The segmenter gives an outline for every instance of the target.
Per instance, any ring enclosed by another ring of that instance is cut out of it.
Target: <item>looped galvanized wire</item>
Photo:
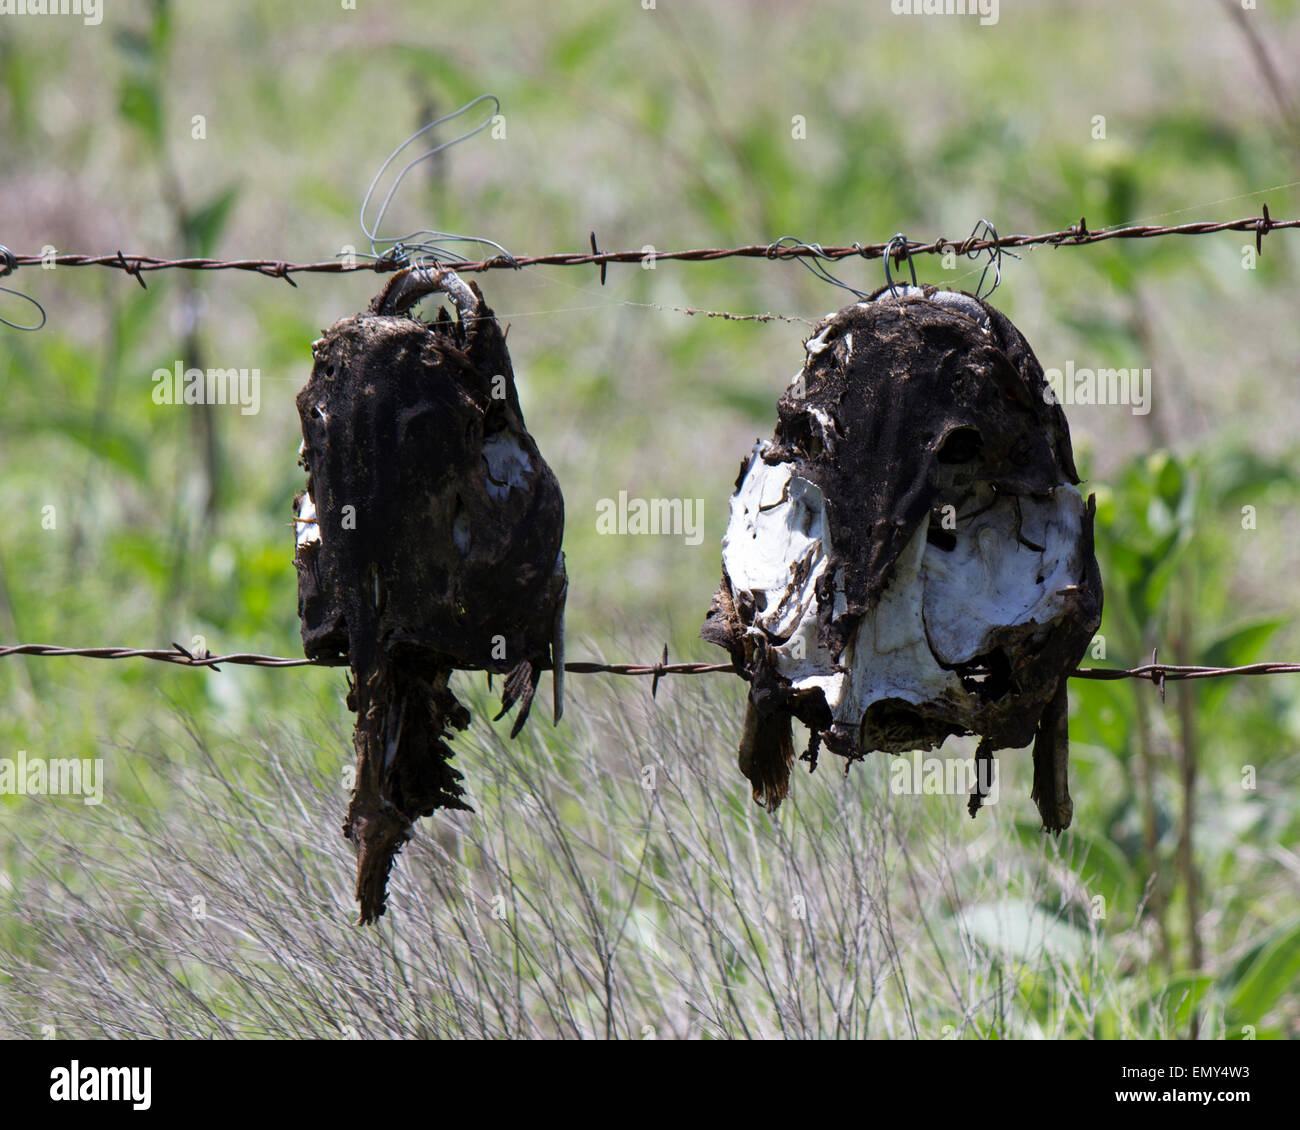
[[[420,229],[399,237],[384,237],[379,234],[380,227],[396,192],[407,175],[416,165],[476,135],[489,127],[500,113],[500,101],[494,94],[484,93],[458,109],[427,124],[411,135],[391,152],[370,183],[360,208],[360,225],[364,235],[370,240],[371,254],[362,257],[386,264],[399,251],[402,259],[399,265],[433,266],[442,262],[467,263],[469,258],[442,246],[447,243],[460,243],[495,248],[511,267],[515,265],[514,257],[500,244],[485,237],[458,234],[430,229]],[[408,162],[397,174],[382,201],[372,223],[367,223],[366,214],[377,187],[384,174],[402,152],[416,140],[430,131],[463,115],[484,101],[492,102],[492,113],[475,127],[452,139],[439,143]],[[389,245],[384,251],[378,250],[384,245]]]
[[[0,324],[22,331],[30,332],[39,330],[45,325],[47,318],[45,309],[35,298],[12,288],[0,286],[0,292],[12,294],[32,304],[40,312],[40,321],[34,325],[21,325],[0,315]],[[5,245],[0,245],[0,278],[5,278],[13,274],[18,265],[15,255]]]
[[[895,285],[890,272],[890,260],[899,253],[899,248],[909,267],[913,286],[919,286],[914,263],[911,252],[911,245],[905,235],[900,232],[891,237],[884,249],[883,254],[886,284],[891,296],[896,296]]]
[[[796,248],[811,252],[811,256],[798,256],[797,261],[814,275],[823,281],[852,293],[861,300],[868,299],[868,294],[854,287],[835,276],[826,268],[823,261],[834,261],[834,257],[827,254],[820,244],[807,243],[792,236],[784,236],[768,245],[766,257],[772,259],[781,258],[779,251],[789,248]]]
[[[969,259],[977,259],[987,252],[988,260],[981,274],[976,290],[976,297],[981,300],[990,297],[1001,283],[1001,258],[1004,253],[1018,259],[1022,258],[1013,252],[1005,251],[1000,244],[996,228],[986,219],[981,218],[976,224],[967,240],[963,242],[962,247],[971,249],[958,251]],[[990,267],[994,270],[993,284],[986,293],[982,291]],[[969,247],[973,242],[991,240],[991,244],[982,250]]]
[[[412,265],[411,257],[405,244],[401,241],[395,241],[392,246],[385,251],[368,253],[364,252],[355,252],[355,258],[370,261],[377,272],[387,270],[399,270]],[[431,263],[422,265],[437,265]]]

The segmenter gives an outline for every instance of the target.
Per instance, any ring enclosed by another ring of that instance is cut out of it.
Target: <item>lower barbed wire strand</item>
[[[248,653],[235,653],[218,656],[200,652],[192,654],[176,645],[171,649],[135,649],[123,647],[72,647],[38,644],[0,645],[0,656],[71,657],[102,659],[123,659],[140,658],[197,668],[226,664],[272,668],[295,667],[339,668],[347,666],[346,660],[326,661]],[[1122,679],[1141,679],[1154,683],[1224,677],[1300,673],[1300,662],[1261,662],[1237,667],[1174,665],[1151,663],[1128,669],[1096,668],[1079,668],[1070,673],[1071,678],[1106,681]],[[728,673],[744,677],[731,663],[684,662],[680,663],[605,663],[593,661],[573,661],[564,663],[564,672],[572,674],[610,674],[639,677],[650,676]]]

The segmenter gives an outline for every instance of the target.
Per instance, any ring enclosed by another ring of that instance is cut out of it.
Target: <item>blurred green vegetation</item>
[[[760,243],[786,235],[823,243],[964,236],[982,216],[1006,233],[1148,221],[1299,215],[1297,124],[1273,98],[1244,35],[1216,4],[1004,4],[1000,23],[891,17],[885,3],[618,5],[503,3],[430,15],[426,5],[207,5],[117,0],[97,28],[71,20],[0,20],[0,241],[14,249],[324,259],[363,244],[355,215],[373,169],[415,127],[489,89],[502,97],[506,137],[483,135],[409,177],[391,215],[392,232],[428,227],[487,235],[519,254],[582,249],[594,230],[603,249]],[[117,271],[23,268],[12,283],[45,303],[51,320],[40,334],[0,331],[0,641],[298,652],[290,499],[302,483],[293,397],[310,372],[310,344],[323,326],[363,307],[380,282],[375,276],[300,276],[298,287],[241,273],[151,273],[146,291]],[[1068,408],[1086,490],[1095,490],[1106,608],[1096,664],[1241,662],[1300,656],[1295,424],[1297,236],[1275,232],[1250,270],[1241,234],[1029,250],[1006,260],[996,302],[1029,337],[1045,366],[1151,367],[1153,410]],[[1165,705],[1149,683],[1076,681],[1071,687],[1075,820],[1054,859],[1034,827],[997,822],[997,847],[1050,879],[952,912],[996,965],[1010,921],[1040,958],[1005,966],[1022,1018],[1001,1035],[1049,1031],[1062,952],[1099,960],[1095,945],[1052,950],[1064,891],[1105,897],[1105,918],[1079,908],[1071,929],[1105,933],[1114,1008],[1065,1019],[1062,1034],[1300,1035],[1300,681],[1282,677],[1168,685]],[[572,653],[639,660],[669,643],[674,658],[716,658],[694,635],[719,575],[719,546],[738,458],[773,426],[775,398],[801,361],[800,325],[691,318],[672,307],[819,317],[847,299],[794,264],[733,261],[608,270],[539,268],[478,278],[505,323],[528,422],[566,491]],[[191,823],[199,812],[175,785],[202,734],[227,774],[265,790],[258,725],[280,718],[306,771],[332,775],[351,755],[342,730],[326,743],[316,731],[347,722],[338,672],[231,669],[207,675],[145,662],[0,660],[0,755],[105,756],[113,807]],[[0,797],[0,899],[24,900],[41,872],[83,891],[59,850],[98,841],[75,803]],[[151,373],[177,364],[261,369],[261,412],[154,405]],[[618,495],[704,499],[705,541],[597,536],[596,502]],[[1298,4],[1279,0],[1250,16],[1283,82],[1300,104]],[[751,821],[732,761],[734,710],[699,756],[715,779],[720,821]],[[609,733],[569,749],[563,726],[545,744],[566,779],[579,780],[610,756]],[[0,946],[40,968],[58,943],[3,915]],[[973,290],[982,266],[918,261],[921,280]],[[472,781],[494,734],[482,708],[460,764]],[[879,263],[845,261],[836,272],[862,290],[882,283]],[[969,845],[986,832],[957,815],[943,833]],[[39,998],[0,1014],[40,1022]],[[829,788],[822,774],[795,782],[802,795]],[[1002,807],[1028,806],[1010,783]],[[887,772],[883,757],[850,777]]]

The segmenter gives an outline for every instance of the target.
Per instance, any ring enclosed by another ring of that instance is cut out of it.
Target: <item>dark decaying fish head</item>
[[[449,270],[411,269],[397,273],[367,312],[340,320],[314,344],[312,377],[296,398],[304,436],[300,457],[309,479],[296,504],[300,618],[307,657],[350,665],[353,685],[348,704],[356,711],[357,780],[345,832],[359,850],[358,894],[363,922],[383,914],[387,874],[415,819],[441,808],[465,808],[459,773],[451,767],[448,730],[465,728],[470,718],[447,686],[452,669],[483,670],[504,674],[503,712],[520,701],[514,733],[524,724],[542,669],[555,668],[555,718],[561,711],[563,615],[567,583],[562,552],[563,502],[558,482],[525,426],[503,332],[476,285],[464,283]],[[436,290],[447,293],[459,312],[455,321],[443,310],[431,325],[407,314],[414,302]]]
[[[1093,548],[1093,499],[1080,496],[1066,420],[1027,341],[1001,313],[973,296],[926,287],[895,287],[826,317],[805,344],[805,363],[780,399],[775,437],[756,444],[741,466],[723,547],[723,580],[700,634],[727,650],[752,683],[739,760],[760,802],[773,809],[786,794],[794,751],[789,719],[796,716],[812,730],[811,761],[821,744],[843,757],[934,748],[951,735],[980,735],[979,757],[1035,742],[1035,797],[1046,828],[1069,826],[1065,684],[1100,623],[1102,590]]]

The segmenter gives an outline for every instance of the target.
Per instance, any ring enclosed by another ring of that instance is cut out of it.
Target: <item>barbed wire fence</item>
[[[1001,236],[983,219],[966,240],[909,241],[901,233],[882,243],[829,246],[786,240],[727,248],[601,252],[593,231],[590,252],[516,256],[506,253],[471,262],[455,256],[455,271],[472,272],[542,266],[599,266],[601,285],[605,285],[607,265],[666,261],[708,262],[731,258],[801,260],[825,281],[862,294],[826,272],[819,264],[857,257],[886,260],[886,281],[890,261],[902,263],[921,253],[973,258],[988,254],[988,266],[996,269],[994,288],[1000,280],[1001,254],[1008,249],[1033,246],[1078,247],[1110,240],[1209,235],[1230,231],[1254,233],[1258,253],[1265,236],[1275,230],[1300,229],[1300,220],[1274,220],[1265,203],[1260,216],[1224,221],[1199,221],[1174,225],[1137,224],[1090,231],[1084,216],[1076,225],[1046,234]],[[376,258],[297,263],[278,259],[166,258],[146,255],[104,254],[19,255],[0,244],[0,279],[24,265],[97,266],[124,271],[145,287],[144,274],[163,270],[242,271],[285,280],[296,287],[291,275],[394,271],[410,264],[411,256],[399,243],[387,254]],[[22,644],[0,646],[0,658],[18,655],[107,659],[139,658],[194,668],[220,669],[219,664],[271,668],[344,666],[300,658],[243,653],[215,656],[203,651],[194,653],[174,643],[171,650]],[[1236,667],[1195,666],[1159,664],[1155,652],[1150,663],[1128,669],[1079,668],[1069,677],[1094,680],[1140,679],[1154,683],[1164,698],[1165,682],[1300,672],[1300,662],[1268,662]],[[668,663],[666,646],[661,660],[653,663],[607,663],[584,661],[564,663],[565,673],[652,677],[652,695],[665,675],[744,674],[729,663]],[[675,307],[686,313],[741,320],[791,320],[782,315],[742,315]],[[40,308],[43,326],[46,314],[34,298],[18,295]]]
[[[205,650],[191,651],[174,642],[171,649],[137,649],[121,647],[65,647],[56,645],[26,644],[0,646],[0,658],[15,655],[46,657],[73,657],[112,660],[139,658],[194,668],[220,669],[218,665],[238,665],[268,668],[311,667],[331,669],[347,666],[345,660],[327,662],[299,657],[285,657],[251,653],[211,654]],[[1159,688],[1163,698],[1165,682],[1226,677],[1300,673],[1300,662],[1264,662],[1234,667],[1160,664],[1154,651],[1150,663],[1127,669],[1109,668],[1079,668],[1070,673],[1071,678],[1104,681],[1135,679],[1150,681]],[[662,660],[651,663],[607,663],[592,661],[565,662],[563,670],[568,674],[607,674],[637,677],[653,677],[652,694],[656,691],[660,680],[667,675],[695,675],[725,673],[745,677],[732,663],[668,662],[668,650],[665,644]],[[550,670],[549,665],[543,664],[541,670]]]
[[[440,259],[461,274],[542,266],[568,267],[591,266],[600,268],[603,283],[608,265],[668,262],[710,262],[733,258],[836,261],[858,257],[868,260],[889,258],[895,264],[919,254],[950,254],[969,258],[1028,246],[1084,246],[1112,240],[1149,239],[1170,236],[1201,236],[1231,231],[1255,234],[1257,252],[1262,252],[1263,237],[1273,231],[1300,228],[1300,219],[1274,220],[1265,204],[1260,215],[1225,221],[1200,221],[1174,225],[1139,224],[1090,230],[1085,217],[1066,229],[1033,235],[974,235],[961,240],[909,241],[898,235],[885,242],[828,246],[800,241],[785,245],[784,240],[724,248],[702,248],[662,251],[647,247],[639,250],[600,251],[593,232],[591,251],[515,256],[505,252],[482,260]],[[284,280],[294,286],[293,274],[343,274],[361,271],[392,272],[410,264],[410,257],[399,244],[398,251],[371,259],[355,257],[313,262],[296,262],[280,259],[169,258],[118,251],[110,254],[15,254],[0,246],[0,278],[23,266],[103,267],[123,271],[145,286],[144,274],[167,270],[247,272]]]
[[[1256,254],[1262,254],[1264,237],[1274,231],[1300,229],[1300,219],[1277,220],[1263,203],[1260,215],[1224,221],[1200,220],[1177,224],[1128,223],[1092,230],[1083,216],[1076,224],[1053,232],[1001,236],[989,221],[981,219],[966,238],[913,241],[900,232],[884,242],[825,245],[785,236],[766,244],[661,251],[648,244],[638,250],[602,251],[593,230],[588,251],[515,256],[494,240],[423,229],[396,239],[379,235],[383,219],[403,178],[419,163],[483,131],[492,119],[419,155],[401,168],[370,223],[365,214],[384,173],[406,147],[429,131],[488,101],[499,112],[499,99],[487,93],[417,131],[390,154],[373,179],[361,205],[361,228],[370,241],[370,254],[348,250],[335,260],[304,262],[267,258],[171,258],[152,255],[57,253],[17,254],[0,244],[0,279],[11,277],[19,267],[98,267],[122,271],[147,289],[145,275],[163,271],[237,271],[283,280],[296,288],[295,274],[389,273],[410,266],[447,265],[462,274],[541,267],[594,267],[604,287],[609,265],[713,262],[735,258],[799,262],[820,279],[863,298],[868,295],[831,274],[825,265],[855,258],[884,261],[886,286],[896,285],[889,267],[907,264],[915,283],[914,255],[942,255],[985,262],[976,291],[980,295],[989,271],[995,272],[988,294],[1001,283],[1002,256],[1019,248],[1087,246],[1109,241],[1210,235],[1228,232],[1253,233]],[[113,660],[137,658],[215,672],[225,665],[271,668],[346,666],[344,659],[333,662],[249,653],[213,655],[204,649],[191,651],[174,642],[171,649],[149,649],[18,644],[0,646],[0,656],[69,657]],[[1149,663],[1130,668],[1079,668],[1071,678],[1106,681],[1128,679],[1151,681],[1164,697],[1165,682],[1300,672],[1300,662],[1267,662],[1235,667],[1160,664],[1155,650]],[[566,662],[565,673],[651,677],[653,695],[664,676],[727,673],[745,677],[733,663],[669,662],[666,644],[660,660],[652,663]],[[740,314],[650,303],[627,304],[737,321],[807,321],[782,314]],[[39,310],[40,322],[23,326],[0,316],[0,324],[19,330],[39,330],[47,315],[37,298],[1,285],[0,292],[14,295]],[[449,249],[449,242],[495,249],[498,253],[476,261]],[[1222,204],[1297,186],[1292,182],[1209,203]],[[1188,212],[1191,208],[1165,213],[1156,219]]]
[[[1040,246],[1061,247],[1084,246],[1110,240],[1210,235],[1230,231],[1254,234],[1257,254],[1270,231],[1300,229],[1300,219],[1273,220],[1265,203],[1259,215],[1227,221],[1198,221],[1173,225],[1132,224],[1091,231],[1084,217],[1068,228],[1042,234],[1001,236],[984,220],[965,240],[910,241],[900,233],[886,242],[827,246],[784,237],[772,243],[708,249],[600,251],[595,234],[591,232],[591,251],[514,257],[508,251],[476,262],[451,255],[455,271],[471,273],[530,267],[598,267],[603,286],[609,264],[644,264],[663,261],[710,262],[732,258],[800,261],[825,281],[862,294],[825,271],[823,264],[853,258],[885,260],[888,283],[888,263],[909,263],[914,255],[934,254],[970,258],[988,255],[988,266],[996,269],[994,288],[1000,280],[1001,254],[1009,249]],[[344,274],[362,271],[386,273],[412,264],[412,253],[399,242],[383,256],[297,263],[280,259],[169,258],[139,254],[16,254],[0,244],[0,279],[11,275],[20,266],[102,267],[122,271],[146,287],[144,274],[165,270],[240,271],[281,279],[295,286],[293,274]],[[0,646],[0,658],[16,655],[105,659],[139,658],[193,668],[220,670],[221,664],[270,668],[345,666],[301,658],[242,653],[215,656],[205,651],[192,652],[174,643],[171,649],[149,649],[21,644]],[[1151,681],[1164,698],[1165,682],[1213,678],[1300,673],[1300,662],[1266,662],[1234,667],[1159,664],[1153,651],[1152,662],[1131,668],[1080,668],[1072,672],[1070,678],[1107,681],[1123,679]],[[731,663],[669,662],[666,646],[661,660],[651,663],[565,662],[565,673],[651,677],[653,694],[664,676],[727,673],[744,677]],[[797,320],[774,314],[744,315],[673,307],[681,312],[739,320]],[[2,287],[37,306],[45,323],[45,311],[35,299]]]

